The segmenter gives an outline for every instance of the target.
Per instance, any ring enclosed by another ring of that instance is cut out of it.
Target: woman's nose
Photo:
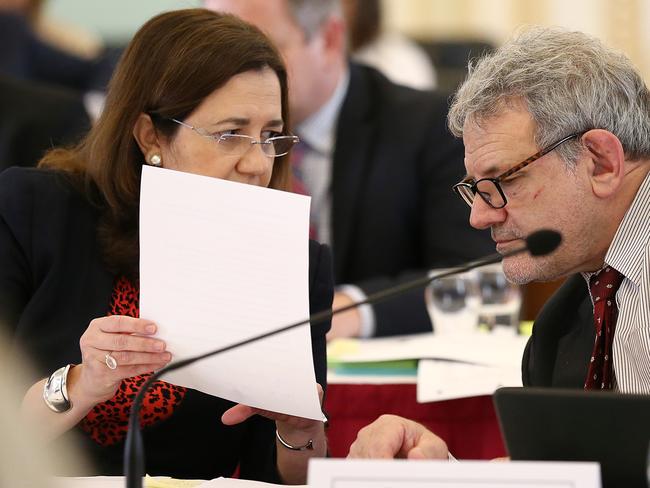
[[[269,156],[264,153],[263,146],[260,144],[252,144],[243,155],[238,163],[237,168],[240,173],[248,174],[256,176],[260,176],[270,171],[273,165],[274,158]]]

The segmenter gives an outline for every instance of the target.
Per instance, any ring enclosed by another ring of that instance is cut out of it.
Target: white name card
[[[588,462],[490,461],[463,461],[459,462],[410,460],[357,460],[335,459],[312,459],[309,464],[308,479],[309,488],[463,488],[501,488],[505,487],[531,488],[601,488],[599,463]]]

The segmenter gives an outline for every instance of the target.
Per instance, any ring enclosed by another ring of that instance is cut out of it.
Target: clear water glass
[[[476,273],[481,302],[478,320],[480,327],[493,331],[500,327],[505,327],[517,332],[519,327],[522,297],[520,288],[506,280],[501,263],[477,268]]]
[[[431,282],[425,289],[425,301],[428,313],[433,325],[433,329],[435,334],[462,333],[472,333],[478,331],[478,320],[481,301],[478,288],[477,276],[474,270],[456,275],[437,279]],[[430,276],[446,272],[446,268],[431,271]]]

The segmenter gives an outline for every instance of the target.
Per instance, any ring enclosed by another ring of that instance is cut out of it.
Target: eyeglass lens
[[[476,191],[483,199],[487,203],[495,208],[499,208],[505,205],[505,202],[501,194],[496,185],[496,183],[491,180],[482,180],[476,183]]]
[[[218,142],[224,150],[230,153],[243,153],[247,151],[251,145],[259,144],[265,155],[272,157],[281,156],[288,153],[291,148],[295,143],[295,139],[291,137],[281,136],[264,141],[256,141],[252,137],[236,134],[224,134],[219,138]]]
[[[460,185],[456,187],[458,192],[465,202],[471,207],[475,198],[474,188],[476,189],[476,193],[479,194],[484,201],[495,208],[502,208],[506,203],[501,193],[494,182],[490,180],[481,180],[474,185]]]

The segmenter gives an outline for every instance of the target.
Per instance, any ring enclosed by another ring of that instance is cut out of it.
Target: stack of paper
[[[355,365],[363,365],[362,370],[370,371],[367,365],[373,363],[380,366],[377,371],[390,374],[390,369],[386,364],[393,364],[393,373],[400,374],[399,369],[394,367],[407,361],[418,361],[417,379],[419,403],[455,398],[490,394],[499,386],[521,386],[520,364],[527,337],[510,334],[493,334],[477,332],[470,334],[424,334],[364,340],[353,340],[349,339],[334,341],[328,347],[329,360],[340,381],[345,369],[354,369]],[[358,378],[349,382],[359,382]]]

